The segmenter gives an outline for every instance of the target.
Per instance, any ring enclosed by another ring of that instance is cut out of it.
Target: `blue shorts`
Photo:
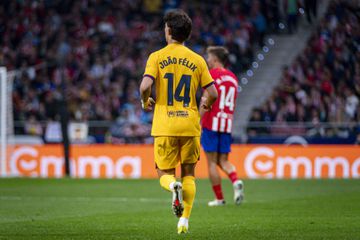
[[[214,132],[203,127],[202,131],[201,140],[201,144],[205,152],[210,152],[227,153],[231,152],[231,148],[232,139],[231,134],[227,133]]]

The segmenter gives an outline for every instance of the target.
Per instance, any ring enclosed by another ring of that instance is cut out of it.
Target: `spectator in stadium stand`
[[[256,0],[252,7],[251,12],[251,20],[253,24],[255,27],[255,31],[257,32],[256,37],[257,35],[257,40],[260,48],[264,46],[264,38],[266,30],[266,20],[260,10],[260,2]]]
[[[307,135],[338,136],[347,136],[351,133],[357,134],[352,123],[359,121],[360,77],[360,21],[356,14],[360,8],[346,1],[332,1],[326,14],[309,40],[305,48],[289,67],[284,67],[281,82],[274,90],[271,96],[260,109],[255,109],[253,116],[249,121],[267,121],[288,125],[294,121],[300,126],[304,122],[312,123],[313,127],[303,128]],[[349,123],[347,127],[339,128],[335,127],[331,129],[322,127],[322,122]],[[294,134],[293,129],[289,132],[279,131],[279,125],[271,128],[272,134]],[[255,130],[254,125],[249,125],[248,132],[260,134],[261,130]]]
[[[316,20],[317,16],[317,0],[304,0],[304,8],[306,16],[308,23],[312,24],[312,19],[315,18]]]
[[[153,1],[130,0],[116,1],[79,1],[65,0],[43,1],[12,1],[0,0],[0,65],[4,65],[10,70],[20,70],[14,81],[14,118],[18,121],[25,121],[30,114],[36,116],[34,121],[57,119],[57,114],[54,110],[60,95],[61,74],[56,60],[63,59],[65,66],[65,76],[68,87],[68,97],[71,119],[84,121],[95,120],[115,120],[121,116],[126,105],[133,105],[131,98],[137,91],[139,83],[135,79],[139,79],[148,54],[161,46],[162,33],[158,30],[161,23],[161,15],[170,9],[178,7],[190,13],[195,25],[189,45],[199,53],[204,54],[206,47],[213,43],[227,46],[232,53],[230,68],[237,73],[245,70],[250,66],[253,56],[254,41],[262,41],[264,33],[268,31],[267,26],[274,26],[279,6],[274,1],[244,1],[235,3],[230,0],[217,2],[163,1],[159,0]],[[150,125],[151,117],[137,116],[137,126]],[[16,128],[17,133],[24,133],[24,128]],[[251,15],[251,9],[256,9],[255,15]]]
[[[29,135],[31,135],[42,136],[43,132],[43,130],[41,125],[37,120],[35,115],[30,115],[28,118],[28,120],[25,125],[25,133]]]
[[[287,14],[287,22],[288,32],[291,34],[297,31],[298,21],[298,0],[286,0],[288,1],[284,1],[286,14]]]

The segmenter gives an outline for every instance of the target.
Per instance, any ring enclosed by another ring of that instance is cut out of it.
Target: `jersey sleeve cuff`
[[[203,89],[205,89],[212,85],[213,83],[214,85],[214,81],[204,86]]]
[[[144,74],[143,77],[148,77],[152,79],[154,81],[155,81],[155,77],[153,77],[153,76],[148,74]]]

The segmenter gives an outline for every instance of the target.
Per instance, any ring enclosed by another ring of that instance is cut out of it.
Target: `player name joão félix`
[[[171,65],[172,64],[177,64],[182,65],[188,68],[194,72],[197,68],[197,67],[194,63],[190,62],[189,62],[187,58],[180,58],[172,57],[168,56],[167,59],[164,60],[159,63],[161,69],[163,69],[167,66]]]

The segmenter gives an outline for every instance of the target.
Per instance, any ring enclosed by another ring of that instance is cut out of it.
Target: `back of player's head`
[[[223,65],[226,65],[228,61],[229,54],[228,50],[224,47],[220,46],[211,46],[207,48],[207,54],[211,54],[215,56]]]
[[[192,27],[192,21],[190,18],[183,10],[179,9],[174,9],[176,10],[169,11],[164,17],[164,22],[166,23],[170,30],[170,34],[172,38],[173,39],[177,41],[182,43],[188,39],[191,33]]]

